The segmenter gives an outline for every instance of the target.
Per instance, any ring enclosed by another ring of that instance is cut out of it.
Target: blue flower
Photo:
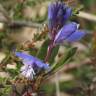
[[[56,35],[54,41],[55,46],[57,44],[63,43],[65,41],[70,42],[74,42],[80,40],[84,35],[85,37],[85,32],[82,30],[78,30],[79,24],[75,23],[76,22],[71,22],[71,23],[64,25],[59,31]]]
[[[39,58],[33,57],[33,56],[23,52],[15,52],[15,55],[20,58],[22,59],[24,65],[21,69],[21,74],[27,78],[29,79],[33,79],[33,77],[37,74],[35,73],[39,73],[37,72],[43,69],[48,71],[50,69],[49,65],[38,59]]]
[[[58,27],[58,24],[61,28],[67,19],[68,21],[69,18],[72,14],[72,9],[63,3],[61,2],[56,2],[51,4],[50,4],[48,8],[48,16],[49,24],[48,25],[50,30],[52,30],[54,28]]]

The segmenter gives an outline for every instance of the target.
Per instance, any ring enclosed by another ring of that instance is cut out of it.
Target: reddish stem
[[[53,44],[50,44],[48,48],[46,58],[45,56],[45,61],[46,63],[49,59],[49,58],[51,55],[53,47]]]
[[[46,57],[45,58],[45,62],[48,62],[50,55],[51,57],[52,50],[54,47],[54,43],[53,45],[56,33],[56,29],[54,29],[51,35],[52,35],[52,39],[48,48]]]

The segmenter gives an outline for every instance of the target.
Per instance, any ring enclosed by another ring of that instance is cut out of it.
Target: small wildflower
[[[54,44],[56,45],[57,44],[63,43],[64,41],[73,42],[80,40],[85,34],[86,33],[82,30],[78,30],[78,26],[79,27],[77,23],[72,22],[68,24],[67,24],[61,28],[59,32],[57,34],[54,40]]]
[[[23,52],[15,52],[15,55],[20,58],[22,59],[24,65],[21,69],[21,74],[27,78],[29,79],[33,79],[36,74],[41,70],[44,69],[45,70],[49,70],[50,69],[49,65],[40,60],[39,59],[28,54]]]

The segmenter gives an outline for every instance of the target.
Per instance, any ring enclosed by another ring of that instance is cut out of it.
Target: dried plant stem
[[[10,22],[5,21],[7,20],[1,19],[0,18],[0,22],[7,24],[9,27],[14,27],[12,28],[17,27],[30,27],[37,28],[41,28],[42,24],[35,23],[35,22],[28,21],[24,21],[20,20],[22,21],[16,20],[14,20]]]
[[[79,64],[71,63],[73,64],[69,63],[71,64],[65,64],[63,68],[65,69],[62,69],[66,72],[67,71],[69,71],[73,69],[78,68],[84,65],[89,65],[93,64],[91,60],[92,59],[86,59],[86,60],[82,62]]]
[[[21,96],[21,95],[17,90],[15,85],[12,85],[12,87],[13,91],[12,96]]]
[[[86,12],[80,11],[78,15],[77,14],[78,17],[86,19],[91,21],[96,22],[96,16],[92,14]]]
[[[60,89],[58,77],[58,71],[55,75],[55,79],[56,89],[56,96],[60,96]]]
[[[51,55],[52,49],[54,48],[53,44],[50,44],[48,48],[46,57],[45,58],[45,62],[48,62],[49,58]]]
[[[40,77],[39,75],[34,85],[34,91],[36,91],[37,92],[43,79],[43,75],[45,74],[41,74]]]

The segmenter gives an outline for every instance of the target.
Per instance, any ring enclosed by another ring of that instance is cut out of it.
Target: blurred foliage
[[[88,7],[87,8],[91,6],[95,3],[96,3],[96,0],[81,0],[81,2],[86,6],[84,7]]]
[[[53,64],[52,66],[52,70],[51,71],[53,72],[60,68],[67,62],[68,63],[72,58],[76,52],[77,48],[73,47],[75,48],[71,48],[68,50],[69,51],[65,53],[67,54],[61,57],[57,64]]]

